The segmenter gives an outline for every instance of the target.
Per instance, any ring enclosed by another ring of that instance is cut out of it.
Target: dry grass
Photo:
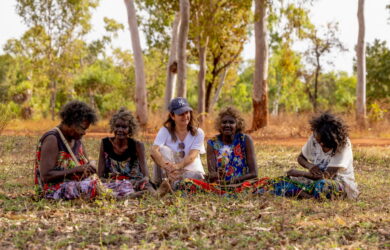
[[[339,248],[343,249],[372,248],[390,248],[390,183],[388,179],[390,172],[390,147],[364,148],[355,147],[355,158],[356,178],[362,193],[358,201],[341,200],[320,202],[313,200],[297,200],[278,197],[241,195],[230,199],[209,195],[200,195],[184,197],[179,194],[168,196],[161,200],[145,197],[144,199],[116,201],[103,198],[88,202],[79,200],[56,202],[44,200],[35,200],[33,193],[32,170],[36,136],[0,136],[0,249],[17,248],[122,248],[148,249],[152,248],[173,249],[199,248],[204,249],[247,248],[251,249],[268,248],[288,249],[303,248]],[[291,166],[297,166],[295,159],[299,151],[299,147],[269,146],[258,144],[256,148],[256,155],[260,176],[279,176]],[[87,138],[86,144],[91,157],[96,159],[99,140],[94,138]],[[150,149],[150,143],[145,147]]]

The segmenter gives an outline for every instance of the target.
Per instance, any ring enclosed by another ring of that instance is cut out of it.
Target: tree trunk
[[[256,48],[255,57],[254,83],[253,102],[253,114],[252,131],[257,130],[264,127],[268,125],[268,88],[267,84],[268,72],[268,54],[267,33],[267,13],[266,15],[267,7],[267,0],[255,0],[255,44]]]
[[[271,115],[273,116],[277,116],[279,113],[279,103],[281,91],[282,85],[281,79],[280,72],[276,72],[276,91],[275,96],[273,102]]]
[[[209,109],[212,110],[214,109],[214,106],[217,102],[218,101],[221,90],[225,82],[226,75],[229,68],[227,67],[226,67],[222,74],[220,78],[220,80],[215,93],[213,98],[210,104],[210,105]]]
[[[51,89],[50,106],[51,120],[54,121],[55,119],[55,112],[56,98],[57,90],[56,86],[56,82],[55,80],[51,80]]]
[[[181,13],[177,12],[172,26],[172,37],[169,57],[168,61],[167,72],[167,80],[165,94],[165,108],[168,109],[169,102],[172,100],[175,94],[176,85],[177,63],[178,35],[178,31],[180,23],[180,14]]]
[[[318,94],[318,83],[319,73],[321,69],[319,62],[319,57],[317,57],[317,64],[315,73],[314,86],[314,93],[312,102],[313,106],[314,112],[317,112],[318,108],[318,102],[317,104]]]
[[[206,41],[203,43],[200,38],[199,41],[199,65],[200,67],[198,75],[198,113],[200,116],[198,121],[203,122],[203,117],[205,113],[205,98],[206,88],[205,84],[206,68],[207,67],[206,62],[207,53],[208,37],[206,37]]]
[[[363,129],[366,125],[366,74],[365,43],[365,23],[364,10],[364,6],[365,0],[359,0],[358,3],[358,14],[357,12],[359,26],[357,46],[356,48],[357,62],[357,84],[356,93],[357,97],[356,110],[356,120],[359,126]]]
[[[190,6],[189,0],[180,0],[180,28],[178,46],[178,68],[177,83],[178,87],[177,96],[186,97],[186,90],[187,92],[186,85],[186,49],[188,33],[189,28]]]
[[[135,99],[136,101],[136,116],[141,126],[146,126],[148,119],[147,104],[146,87],[144,71],[144,64],[139,35],[137,20],[136,16],[136,12],[133,0],[124,0],[127,8],[128,20],[130,30],[135,66],[136,93]]]

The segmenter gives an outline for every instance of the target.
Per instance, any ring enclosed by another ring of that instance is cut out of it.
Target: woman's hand
[[[172,170],[167,172],[168,179],[171,181],[175,181],[180,179],[182,177],[184,170],[182,169],[178,169],[180,170]]]
[[[301,171],[295,169],[291,169],[286,172],[287,176],[292,176],[297,177],[301,176]]]
[[[83,178],[85,178],[91,175],[96,173],[96,168],[90,163],[89,163],[73,168],[74,174],[80,175]]]
[[[318,178],[322,178],[324,173],[321,170],[318,166],[315,165],[313,166],[309,169],[309,171],[312,175],[314,177]]]

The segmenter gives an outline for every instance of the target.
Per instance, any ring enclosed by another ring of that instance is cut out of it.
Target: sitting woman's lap
[[[324,179],[315,181],[307,179],[305,180],[297,179],[285,176],[280,177],[272,178],[264,185],[259,186],[253,193],[262,194],[268,192],[278,196],[293,197],[297,197],[303,192],[308,195],[317,199],[329,199],[341,197],[344,195],[343,185],[339,182],[335,180]]]

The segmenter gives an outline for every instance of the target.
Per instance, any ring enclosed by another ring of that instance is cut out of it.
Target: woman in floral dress
[[[207,148],[208,182],[192,179],[185,179],[177,183],[176,189],[184,190],[190,193],[195,193],[199,191],[208,192],[225,195],[241,192],[252,188],[255,183],[259,182],[257,179],[257,172],[255,154],[253,141],[249,135],[243,133],[245,126],[244,120],[236,109],[229,107],[219,113],[215,123],[216,128],[220,133],[208,141]]]
[[[37,192],[45,198],[54,199],[92,198],[96,196],[98,188],[98,179],[88,178],[97,171],[93,163],[89,161],[85,151],[85,148],[81,140],[89,126],[97,121],[96,113],[85,103],[78,101],[71,101],[64,106],[60,112],[61,122],[58,126],[47,132],[40,138],[37,148],[34,172],[36,188]]]
[[[113,115],[110,121],[111,132],[114,132],[114,137],[109,137],[103,138],[101,143],[98,170],[98,174],[105,182],[106,186],[113,189],[116,197],[128,196],[132,197],[136,197],[148,192],[154,195],[158,195],[149,181],[149,173],[146,165],[145,150],[143,143],[134,139],[133,138],[138,127],[136,120],[130,112],[122,107],[118,112]],[[165,194],[164,184],[158,191],[159,197]]]

